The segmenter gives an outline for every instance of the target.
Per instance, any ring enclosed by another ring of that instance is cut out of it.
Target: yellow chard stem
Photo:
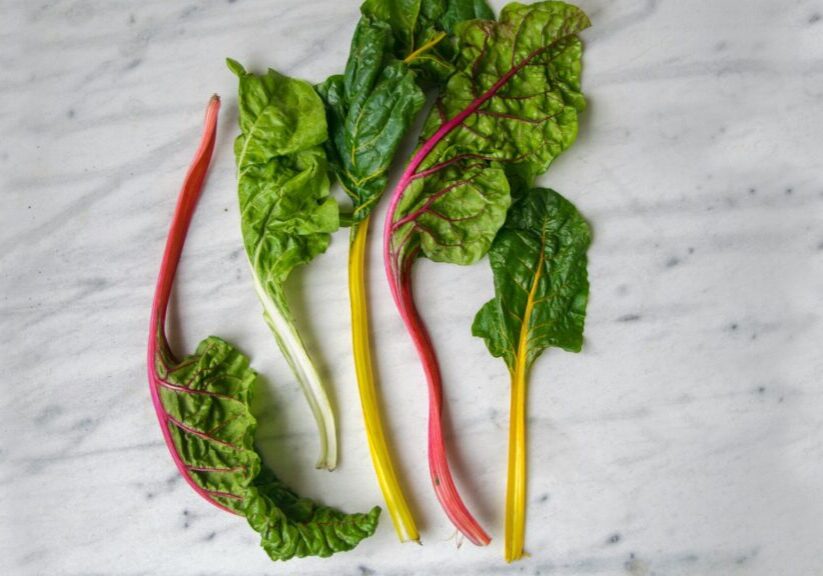
[[[424,53],[436,45],[446,36],[446,32],[439,32],[431,40],[409,54],[403,61],[406,64],[410,64],[416,59]]]
[[[371,356],[369,332],[369,323],[365,282],[365,266],[369,217],[353,226],[349,260],[349,289],[352,320],[352,332],[354,361],[369,448],[379,485],[400,541],[419,541],[419,536],[415,522],[396,475],[386,441],[381,420]]]
[[[519,336],[515,365],[511,373],[511,397],[508,466],[505,531],[505,561],[510,562],[521,559],[524,554],[526,511],[526,488],[527,478],[526,461],[527,453],[526,430],[527,377],[528,373],[528,342],[530,330],[530,323],[537,291],[543,268],[544,259],[542,250],[537,263],[535,274],[528,297]]]
[[[526,498],[526,408],[527,387],[525,363],[518,360],[517,367],[512,374],[509,441],[508,468],[505,533],[505,561],[510,562],[521,559],[523,554],[525,526]]]

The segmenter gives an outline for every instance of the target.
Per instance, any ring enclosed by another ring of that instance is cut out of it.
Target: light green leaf
[[[329,194],[328,167],[323,145],[327,137],[326,115],[323,103],[310,84],[284,76],[272,70],[261,76],[246,72],[239,63],[229,60],[229,67],[239,78],[239,121],[241,132],[235,143],[238,177],[238,190],[244,246],[253,272],[255,288],[264,309],[264,315],[280,347],[303,389],[317,422],[321,438],[321,455],[318,466],[333,469],[336,463],[336,438],[334,417],[325,389],[298,333],[285,296],[284,283],[293,269],[312,260],[327,249],[331,235],[339,226],[338,204]]]
[[[489,259],[494,274],[495,298],[485,304],[477,314],[472,327],[473,334],[484,339],[491,354],[496,357],[503,357],[510,369],[514,369],[518,357],[525,354],[527,368],[548,347],[553,346],[576,352],[581,349],[586,307],[589,289],[586,252],[591,241],[589,226],[571,203],[552,190],[533,189],[513,206],[505,224],[498,234],[489,252]]]
[[[200,343],[195,354],[176,361],[160,347],[156,360],[160,399],[168,417],[167,422],[175,448],[190,478],[214,500],[245,517],[253,528],[261,534],[261,544],[273,560],[287,560],[296,556],[325,556],[352,549],[364,538],[373,535],[381,509],[375,508],[367,514],[347,514],[298,496],[281,482],[263,463],[253,444],[256,421],[250,410],[256,375],[249,367],[248,358],[226,342],[216,337],[210,337]]]

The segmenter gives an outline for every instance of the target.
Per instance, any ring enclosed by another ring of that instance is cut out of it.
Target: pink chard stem
[[[385,269],[393,298],[408,332],[413,340],[426,374],[429,393],[429,460],[430,472],[436,495],[450,520],[460,532],[474,544],[486,546],[491,540],[467,509],[458,492],[449,468],[441,424],[442,384],[438,362],[426,328],[415,307],[412,293],[410,269],[418,253],[417,247],[408,246],[406,239],[395,241],[394,235],[401,226],[409,224],[414,225],[415,218],[398,218],[397,213],[398,204],[412,181],[418,178],[424,178],[453,163],[455,159],[444,161],[420,172],[416,171],[442,139],[460,125],[494,95],[534,58],[550,47],[543,47],[532,52],[508,71],[491,87],[457,115],[442,124],[432,137],[427,140],[412,157],[393,192],[384,224],[383,237],[383,252]]]
[[[178,198],[165,248],[155,291],[150,321],[147,359],[149,384],[152,400],[168,450],[180,473],[195,492],[220,509],[236,514],[233,510],[216,501],[213,496],[224,495],[210,492],[200,487],[192,478],[189,467],[184,463],[175,446],[171,434],[170,427],[176,425],[162,404],[159,389],[166,384],[159,374],[157,367],[159,355],[173,357],[168,345],[165,333],[166,315],[175,276],[191,220],[205,180],[215,144],[220,100],[216,95],[211,98],[206,113],[204,129],[201,141],[185,179]]]
[[[480,546],[488,545],[491,539],[468,510],[458,492],[449,467],[442,429],[442,382],[435,351],[426,328],[415,307],[411,282],[405,280],[400,288],[400,309],[423,364],[428,384],[429,398],[429,434],[428,455],[430,475],[437,497],[452,524],[474,544]],[[413,257],[405,261],[404,279],[410,278],[409,269],[413,261]]]

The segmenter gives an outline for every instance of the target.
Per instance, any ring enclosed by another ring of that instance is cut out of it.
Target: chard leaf
[[[327,249],[332,231],[336,231],[339,223],[336,203],[330,195],[327,163],[322,145],[328,137],[323,105],[310,84],[284,76],[272,70],[261,76],[245,72],[238,63],[231,61],[231,68],[239,77],[239,121],[241,132],[235,143],[243,237],[252,265],[264,286],[278,289],[294,268],[309,261]]]
[[[485,0],[424,0],[421,7],[422,17],[429,23],[439,23],[445,31],[450,32],[454,29],[455,25],[463,21],[478,19],[494,20],[494,13]]]
[[[421,8],[421,0],[365,0],[361,6],[361,13],[368,18],[386,23],[392,32],[397,44],[398,52],[401,58],[413,51]]]
[[[431,260],[468,264],[478,260],[488,249],[498,228],[503,224],[511,195],[509,179],[519,188],[531,185],[536,175],[545,171],[556,157],[573,143],[578,130],[578,116],[585,104],[580,88],[582,44],[576,34],[589,25],[588,17],[576,7],[560,2],[542,2],[531,5],[510,4],[503,10],[499,22],[478,19],[454,25],[457,46],[456,69],[425,123],[420,147],[409,164],[395,192],[391,212],[391,251],[402,259],[419,251]]]
[[[326,103],[330,138],[326,148],[332,167],[353,203],[353,220],[355,224],[363,221],[371,212],[387,185],[387,172],[399,144],[420,110],[425,100],[422,90],[418,87],[414,74],[406,64],[395,59],[392,52],[394,40],[389,24],[363,17],[358,24],[353,39],[345,74],[332,76],[317,89]]]
[[[264,309],[264,316],[305,393],[320,431],[321,453],[318,467],[333,469],[337,460],[334,416],[325,389],[298,333],[284,291],[284,283],[294,268],[310,261],[328,248],[331,235],[339,226],[338,204],[329,194],[328,167],[323,145],[328,136],[324,105],[310,84],[284,76],[273,70],[261,76],[246,72],[239,63],[229,59],[229,67],[239,78],[239,121],[241,132],[235,143],[241,223],[244,244],[254,277],[255,288]]]
[[[200,343],[195,354],[176,361],[169,353],[165,338],[161,335],[162,344],[156,353],[155,362],[159,394],[175,449],[189,477],[212,499],[235,513],[245,516],[249,523],[261,536],[261,545],[273,560],[287,560],[293,557],[316,556],[324,557],[354,548],[361,540],[374,534],[381,509],[375,507],[367,514],[347,514],[298,496],[278,479],[263,463],[253,444],[256,421],[250,410],[256,375],[249,367],[249,359],[228,343],[216,337],[210,337]]]
[[[368,0],[361,6],[362,16],[356,28],[344,74],[332,76],[316,88],[326,104],[330,137],[325,148],[331,165],[354,205],[353,220],[355,224],[362,222],[370,213],[387,185],[387,173],[398,146],[425,102],[422,85],[432,81],[443,81],[453,70],[451,62],[455,55],[441,40],[459,21],[480,17],[494,17],[484,0]]]
[[[498,234],[489,252],[489,259],[494,275],[495,297],[483,306],[476,316],[472,328],[473,334],[484,339],[491,355],[503,358],[513,372],[519,358],[524,358],[527,369],[545,348],[553,346],[576,352],[581,349],[587,300],[589,289],[586,252],[591,240],[590,227],[572,204],[553,190],[533,189],[513,206],[505,224]]]
[[[451,60],[455,56],[451,41],[445,39],[445,34],[450,34],[458,22],[474,19],[491,19],[495,15],[484,0],[366,0],[360,8],[363,15],[373,20],[388,23],[394,38],[394,51],[397,58],[406,61],[428,83],[436,83],[444,81],[453,71]]]

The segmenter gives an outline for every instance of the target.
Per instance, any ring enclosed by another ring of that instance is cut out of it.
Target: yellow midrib
[[[405,64],[409,64],[422,54],[430,49],[440,42],[446,35],[446,33],[441,31],[431,40],[420,47],[408,55],[403,61]]]
[[[526,377],[528,368],[527,361],[527,352],[531,318],[544,262],[544,252],[541,246],[535,274],[527,299],[519,336],[512,379],[508,465],[505,537],[505,561],[510,562],[520,559],[523,555],[525,524],[526,478],[526,414],[527,386]]]
[[[365,289],[365,260],[369,222],[369,216],[362,221],[356,224],[350,249],[349,262],[349,286],[352,321],[352,334],[354,361],[369,449],[377,478],[396,531],[401,541],[419,541],[419,534],[412,514],[396,476],[382,426],[371,357],[367,300]]]

